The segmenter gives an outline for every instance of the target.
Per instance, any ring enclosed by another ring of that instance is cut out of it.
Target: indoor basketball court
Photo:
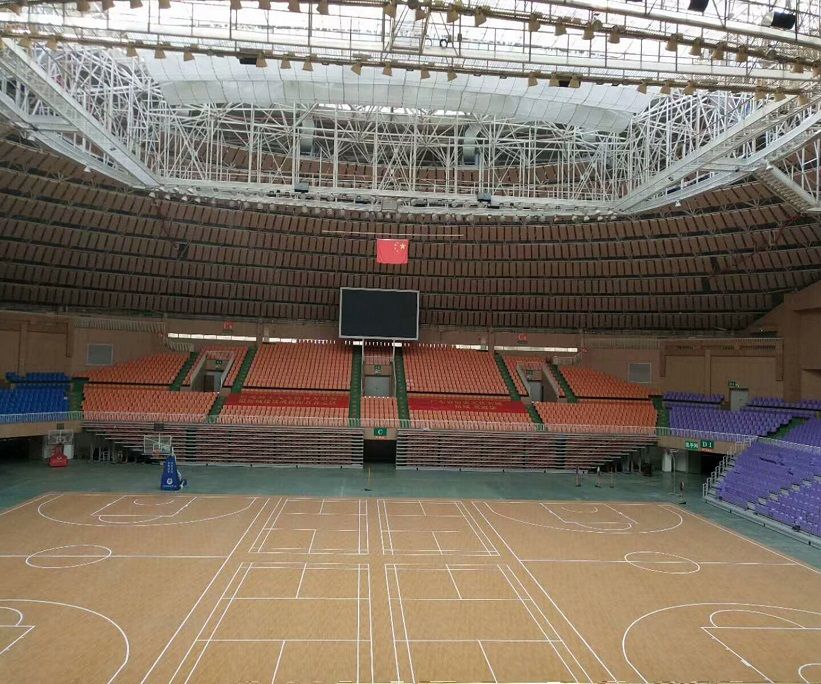
[[[58,494],[43,495],[1,514],[0,558],[5,594],[0,599],[0,678],[4,681],[164,682],[425,681],[821,681],[821,578],[818,571],[734,534],[673,504],[218,496]]]

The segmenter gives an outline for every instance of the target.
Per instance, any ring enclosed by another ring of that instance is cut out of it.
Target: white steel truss
[[[656,97],[622,132],[605,132],[553,123],[437,111],[327,105],[312,103],[262,107],[246,104],[170,105],[140,59],[127,59],[120,51],[68,44],[51,50],[35,42],[28,50],[2,38],[5,49],[0,54],[0,112],[26,132],[57,151],[132,186],[196,198],[213,197],[237,201],[385,210],[385,206],[408,212],[602,216],[645,211],[780,165],[783,172],[775,188],[791,181],[801,190],[800,210],[815,211],[819,206],[817,158],[821,113],[816,99],[759,100],[751,94],[722,91]]]

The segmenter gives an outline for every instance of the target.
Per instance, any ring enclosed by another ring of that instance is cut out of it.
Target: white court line
[[[368,611],[369,633],[370,659],[370,666],[371,682],[375,682],[375,673],[373,633],[372,595],[371,592],[371,576],[370,563],[365,564],[368,587]]]
[[[256,522],[270,501],[270,499],[265,499],[262,505],[257,513],[238,540],[233,548],[225,558],[222,564],[204,589],[183,620],[172,635],[162,650],[141,680],[139,684],[144,684],[147,680],[149,676],[166,653],[172,642],[177,636],[187,622],[206,594],[222,572],[231,558],[236,552],[243,540]],[[259,497],[253,497],[250,505],[257,501]],[[188,650],[183,660],[185,659],[193,646],[193,644]],[[214,608],[220,603],[216,602]]]
[[[821,631],[821,627],[786,627],[764,626],[748,626],[744,627],[738,626],[716,626],[712,625],[708,627],[702,627],[702,629],[717,630],[760,630],[783,631]]]
[[[8,651],[18,642],[28,634],[36,625],[26,625],[18,624],[16,625],[0,625],[0,632],[4,628],[14,627],[18,629],[25,630],[20,635],[5,646],[4,648],[0,649],[0,656],[1,656]]]
[[[550,638],[532,611],[528,601],[538,610],[538,608],[530,595],[512,571],[510,571],[517,583],[527,596],[527,601],[522,596],[501,565],[497,565],[498,570],[506,580],[514,593],[530,616],[530,618],[544,636],[544,641],[549,643],[571,677],[578,683],[579,679],[570,667],[556,645],[557,642],[562,644],[565,648],[570,656],[575,659],[587,681],[591,681],[589,676],[559,635],[557,631],[543,613],[539,611],[552,632],[557,636],[556,640]]]
[[[711,633],[708,628],[704,627],[700,628],[711,638],[721,645],[725,649],[737,657],[743,666],[745,666],[753,670],[766,681],[771,683],[774,681],[744,658],[720,639]]]
[[[215,624],[193,664],[189,670],[183,684],[188,684],[191,678],[198,667],[201,660],[216,634],[225,616],[229,611],[237,594],[245,581],[253,563],[242,563],[239,567],[244,569],[242,576],[235,586],[232,594]],[[217,603],[217,605],[221,605],[228,591],[230,583]],[[177,672],[171,677],[172,682],[176,676]]]
[[[280,638],[215,638],[211,639],[198,639],[196,643],[277,643],[285,641],[287,643],[355,643],[356,639],[325,639],[293,638],[285,640]]]
[[[286,642],[282,641],[280,649],[272,676],[271,680],[271,684],[274,684],[276,679],[281,660],[285,647]]]
[[[652,561],[654,560],[629,561],[622,559],[615,559],[611,560],[603,559],[520,559],[525,563],[580,563],[603,564],[634,564],[639,563],[643,565],[650,565],[681,564],[683,560],[664,560]],[[746,562],[724,561],[697,561],[690,559],[686,559],[692,562],[701,565],[742,566],[758,566],[779,567],[794,566],[798,564],[790,562]],[[664,553],[655,551],[651,553]]]
[[[89,517],[99,517],[102,511],[103,511],[107,508],[116,504],[127,497],[129,495],[122,495],[114,500],[107,503],[93,512],[89,514],[88,513]]]
[[[296,592],[295,597],[297,599],[299,599],[299,595],[304,578],[307,568],[308,562],[307,564],[307,560],[303,565],[302,571]]]
[[[689,511],[683,510],[685,514],[740,539],[758,547],[768,552],[791,562],[791,564],[800,566],[816,574],[821,574],[821,571],[793,558],[769,548],[766,546],[713,521]]]
[[[493,545],[489,538],[484,533],[472,517],[462,502],[458,500],[457,504],[457,508],[460,512],[474,534],[477,537],[484,548],[488,556],[499,556],[499,552]]]
[[[249,552],[254,553],[260,553],[255,549],[261,549],[264,545],[265,540],[267,540],[269,530],[273,528],[282,512],[287,504],[288,498],[280,498],[275,505],[254,541],[249,548]],[[260,537],[264,534],[265,532],[265,538],[260,542]],[[272,520],[276,512],[276,516],[272,522]],[[270,527],[268,524],[272,523]]]
[[[225,555],[172,555],[150,554],[112,554],[105,559],[164,559],[177,560],[200,559],[224,559]],[[28,558],[34,555],[44,558],[64,558],[69,559],[94,557],[88,554],[42,554],[38,551],[33,554],[0,554],[0,558],[7,558],[11,559],[22,558]]]
[[[412,682],[416,682],[416,680],[411,652],[410,639],[407,627],[404,609],[402,603],[400,582],[398,574],[398,570],[396,564],[393,566],[396,582],[397,596],[399,604],[399,610],[402,620],[403,629],[409,661],[411,680]]]
[[[626,519],[633,525],[638,526],[640,525],[639,522],[620,511],[610,504],[604,504],[605,506]]]
[[[494,682],[499,682],[494,672],[493,668],[487,655],[481,640],[477,640],[477,644],[478,643],[492,677]]]
[[[626,523],[615,521],[596,520],[585,523],[573,520],[567,520],[550,508],[545,503],[541,502],[538,504],[549,513],[553,515],[562,523],[566,525],[575,525],[584,529],[578,531],[585,531],[587,530],[601,532],[625,532],[631,529],[633,525],[622,526]],[[619,528],[602,529],[602,525],[623,525]],[[592,512],[598,512],[598,507]]]
[[[446,569],[456,591],[458,599],[462,601],[462,596],[458,586],[456,582],[451,569],[449,565],[446,564]]]
[[[0,516],[1,516],[19,509],[31,504],[37,502],[46,497],[54,495],[51,491],[37,496],[24,502],[10,508],[0,511]],[[58,494],[52,500],[60,497],[62,495]]]
[[[548,600],[559,613],[577,636],[601,665],[612,680],[617,681],[617,678],[584,638],[579,631],[566,615],[542,586],[504,538],[484,514],[476,502],[473,502],[473,506],[477,512],[506,548],[528,575]],[[493,512],[493,509],[488,506],[488,511]],[[574,654],[570,651],[574,658],[578,662]],[[559,633],[551,626],[557,634]]]
[[[386,582],[386,592],[389,611],[390,621],[392,636],[392,642],[395,660],[396,672],[396,681],[401,683],[402,679],[400,672],[400,668],[397,645],[398,641],[396,633],[392,606],[393,602],[391,595],[390,581],[388,571],[388,567],[387,563],[384,567],[385,578]]]
[[[365,543],[361,553],[365,554],[370,554],[369,527],[369,521],[368,510],[369,508],[367,499],[364,500],[362,500],[363,504],[363,515],[365,527]]]
[[[311,555],[313,553],[312,550],[315,539],[317,532],[316,528],[310,531],[312,531],[312,533],[311,538],[307,552],[308,555]]]
[[[360,601],[361,589],[361,564],[357,564],[357,585],[356,608],[357,613],[356,618],[356,682],[360,682],[360,615],[361,605]]]

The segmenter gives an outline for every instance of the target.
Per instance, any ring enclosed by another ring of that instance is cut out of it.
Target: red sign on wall
[[[226,332],[232,332],[234,329],[234,323],[230,321],[227,321],[223,322],[223,331]]]

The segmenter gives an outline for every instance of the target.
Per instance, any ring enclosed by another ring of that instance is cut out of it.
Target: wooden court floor
[[[674,504],[308,498],[131,494],[53,494],[46,494],[0,514],[0,682],[164,683],[379,682],[684,681],[821,682],[821,573],[711,523]]]

